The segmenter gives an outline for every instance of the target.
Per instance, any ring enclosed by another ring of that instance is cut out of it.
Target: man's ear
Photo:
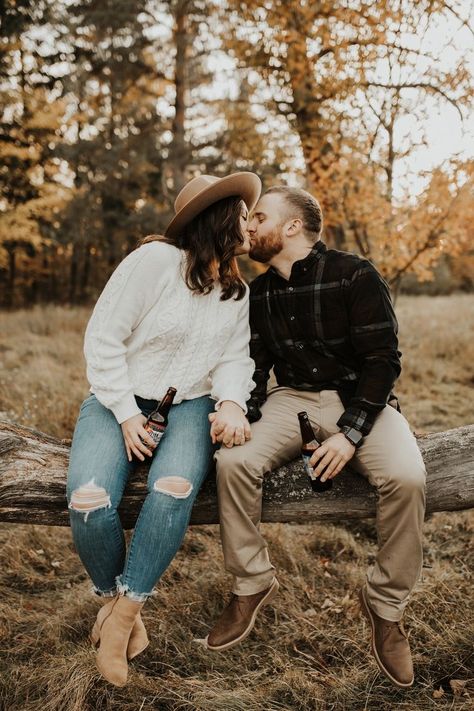
[[[302,220],[298,218],[293,218],[288,224],[286,228],[286,232],[288,236],[292,237],[300,233],[303,228]]]

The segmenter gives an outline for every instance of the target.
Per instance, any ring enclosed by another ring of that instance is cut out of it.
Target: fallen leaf
[[[200,646],[205,647],[203,648],[207,649],[207,638],[194,638],[192,641]]]
[[[455,697],[458,696],[462,696],[466,694],[465,688],[467,684],[467,680],[451,679],[449,682],[451,688]]]
[[[433,691],[432,697],[435,699],[438,699],[443,697],[444,695],[444,691],[441,686],[440,686],[438,690]]]

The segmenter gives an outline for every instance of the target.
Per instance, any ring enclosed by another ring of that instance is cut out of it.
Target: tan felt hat
[[[237,196],[241,197],[250,212],[255,206],[261,193],[261,182],[259,177],[251,172],[238,172],[222,178],[208,175],[202,175],[193,179],[186,184],[177,196],[174,204],[175,214],[165,231],[165,236],[175,236],[197,215],[212,204],[226,197]]]

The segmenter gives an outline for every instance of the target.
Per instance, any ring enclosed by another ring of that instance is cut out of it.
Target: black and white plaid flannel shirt
[[[318,391],[329,389],[338,391],[345,409],[337,424],[341,427],[347,425],[366,435],[370,432],[377,415],[394,396],[391,390],[401,370],[397,334],[398,327],[387,284],[370,261],[353,254],[327,248],[323,241],[317,241],[307,257],[294,263],[289,280],[284,279],[272,266],[250,284],[250,319],[251,333],[250,354],[257,366],[253,378],[256,385],[247,404],[249,421],[253,422],[261,418],[260,408],[267,398],[267,383],[272,366],[278,384],[300,390]]]

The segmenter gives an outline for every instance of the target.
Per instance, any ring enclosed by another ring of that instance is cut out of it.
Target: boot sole
[[[365,589],[364,587],[359,590],[359,599],[362,612],[369,622],[371,627],[371,651],[379,668],[388,679],[399,688],[408,688],[412,686],[414,682],[414,676],[409,683],[404,683],[399,681],[395,678],[392,675],[386,668],[378,655],[375,644],[375,621],[365,596]]]
[[[279,582],[275,579],[267,594],[265,596],[259,603],[253,612],[250,623],[241,635],[237,638],[223,645],[215,646],[208,645],[208,635],[204,640],[207,649],[211,651],[225,651],[243,641],[251,632],[255,624],[257,615],[261,608],[275,598],[279,589]]]

